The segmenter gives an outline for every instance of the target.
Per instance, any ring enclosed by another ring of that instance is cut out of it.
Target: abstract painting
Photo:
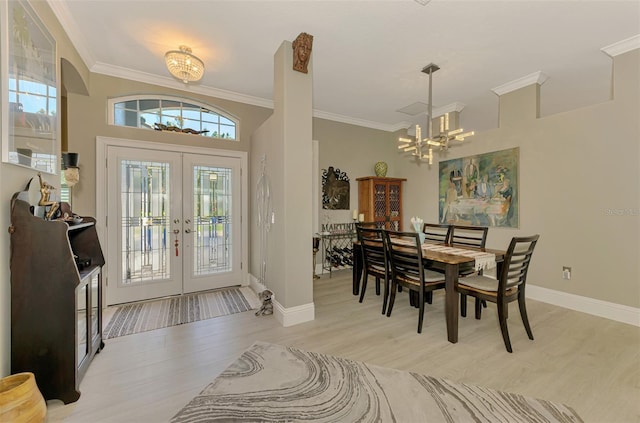
[[[519,228],[519,176],[518,172],[519,156],[519,148],[509,149],[439,162],[439,219],[441,223],[481,226]]]

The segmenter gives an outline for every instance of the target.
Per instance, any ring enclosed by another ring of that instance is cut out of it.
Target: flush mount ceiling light
[[[474,135],[474,131],[464,133],[462,128],[451,130],[449,128],[449,114],[447,113],[440,117],[440,133],[434,137],[432,129],[432,73],[440,69],[437,65],[431,63],[421,70],[429,75],[428,101],[427,122],[427,138],[422,139],[422,131],[420,126],[416,124],[416,133],[415,140],[407,138],[399,138],[399,143],[398,148],[406,152],[410,152],[421,160],[427,160],[430,165],[433,163],[433,151],[432,147],[437,147],[441,150],[446,150],[449,146],[449,142],[453,140],[462,141],[467,137]],[[424,154],[424,148],[428,149],[428,154]]]
[[[201,79],[204,73],[204,63],[197,57],[193,55],[190,47],[181,45],[178,50],[168,51],[165,55],[165,62],[170,73],[175,77],[185,83],[191,82],[195,82]]]

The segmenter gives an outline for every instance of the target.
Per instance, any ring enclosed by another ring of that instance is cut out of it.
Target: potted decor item
[[[382,161],[378,161],[380,162],[375,163],[374,169],[376,176],[380,177],[384,177],[386,176],[388,167],[386,162]]]
[[[77,168],[79,163],[79,153],[77,153],[63,152],[61,156],[62,156],[62,161],[63,169],[72,168]]]
[[[25,423],[40,423],[45,421],[46,414],[47,410],[45,401],[37,386],[34,374],[30,372],[25,372],[3,377],[0,381],[0,422]]]

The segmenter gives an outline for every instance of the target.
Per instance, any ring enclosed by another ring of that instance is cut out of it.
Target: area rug
[[[258,308],[261,304],[254,292],[249,287],[241,287],[211,291],[166,298],[153,301],[130,304],[118,307],[114,314],[103,331],[103,338],[106,339],[183,324],[246,311]]]
[[[171,423],[226,421],[231,422],[487,422],[583,422],[577,413],[568,406],[547,401],[470,385],[456,383],[428,376],[376,366],[341,358],[260,342],[256,342],[207,387],[172,418]]]

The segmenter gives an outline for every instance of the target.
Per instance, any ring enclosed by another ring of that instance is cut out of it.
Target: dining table
[[[424,267],[433,268],[444,271],[445,285],[445,311],[448,342],[458,343],[459,296],[457,288],[459,276],[459,271],[461,266],[475,263],[475,258],[469,255],[455,254],[444,251],[437,251],[432,248],[435,245],[439,245],[445,247],[451,247],[455,250],[466,250],[471,253],[476,252],[484,252],[494,254],[498,275],[505,256],[506,251],[486,248],[478,248],[454,246],[443,244],[434,244],[427,242],[423,244],[422,252]],[[358,242],[354,242],[353,247],[353,294],[358,296],[363,270],[362,250]]]

